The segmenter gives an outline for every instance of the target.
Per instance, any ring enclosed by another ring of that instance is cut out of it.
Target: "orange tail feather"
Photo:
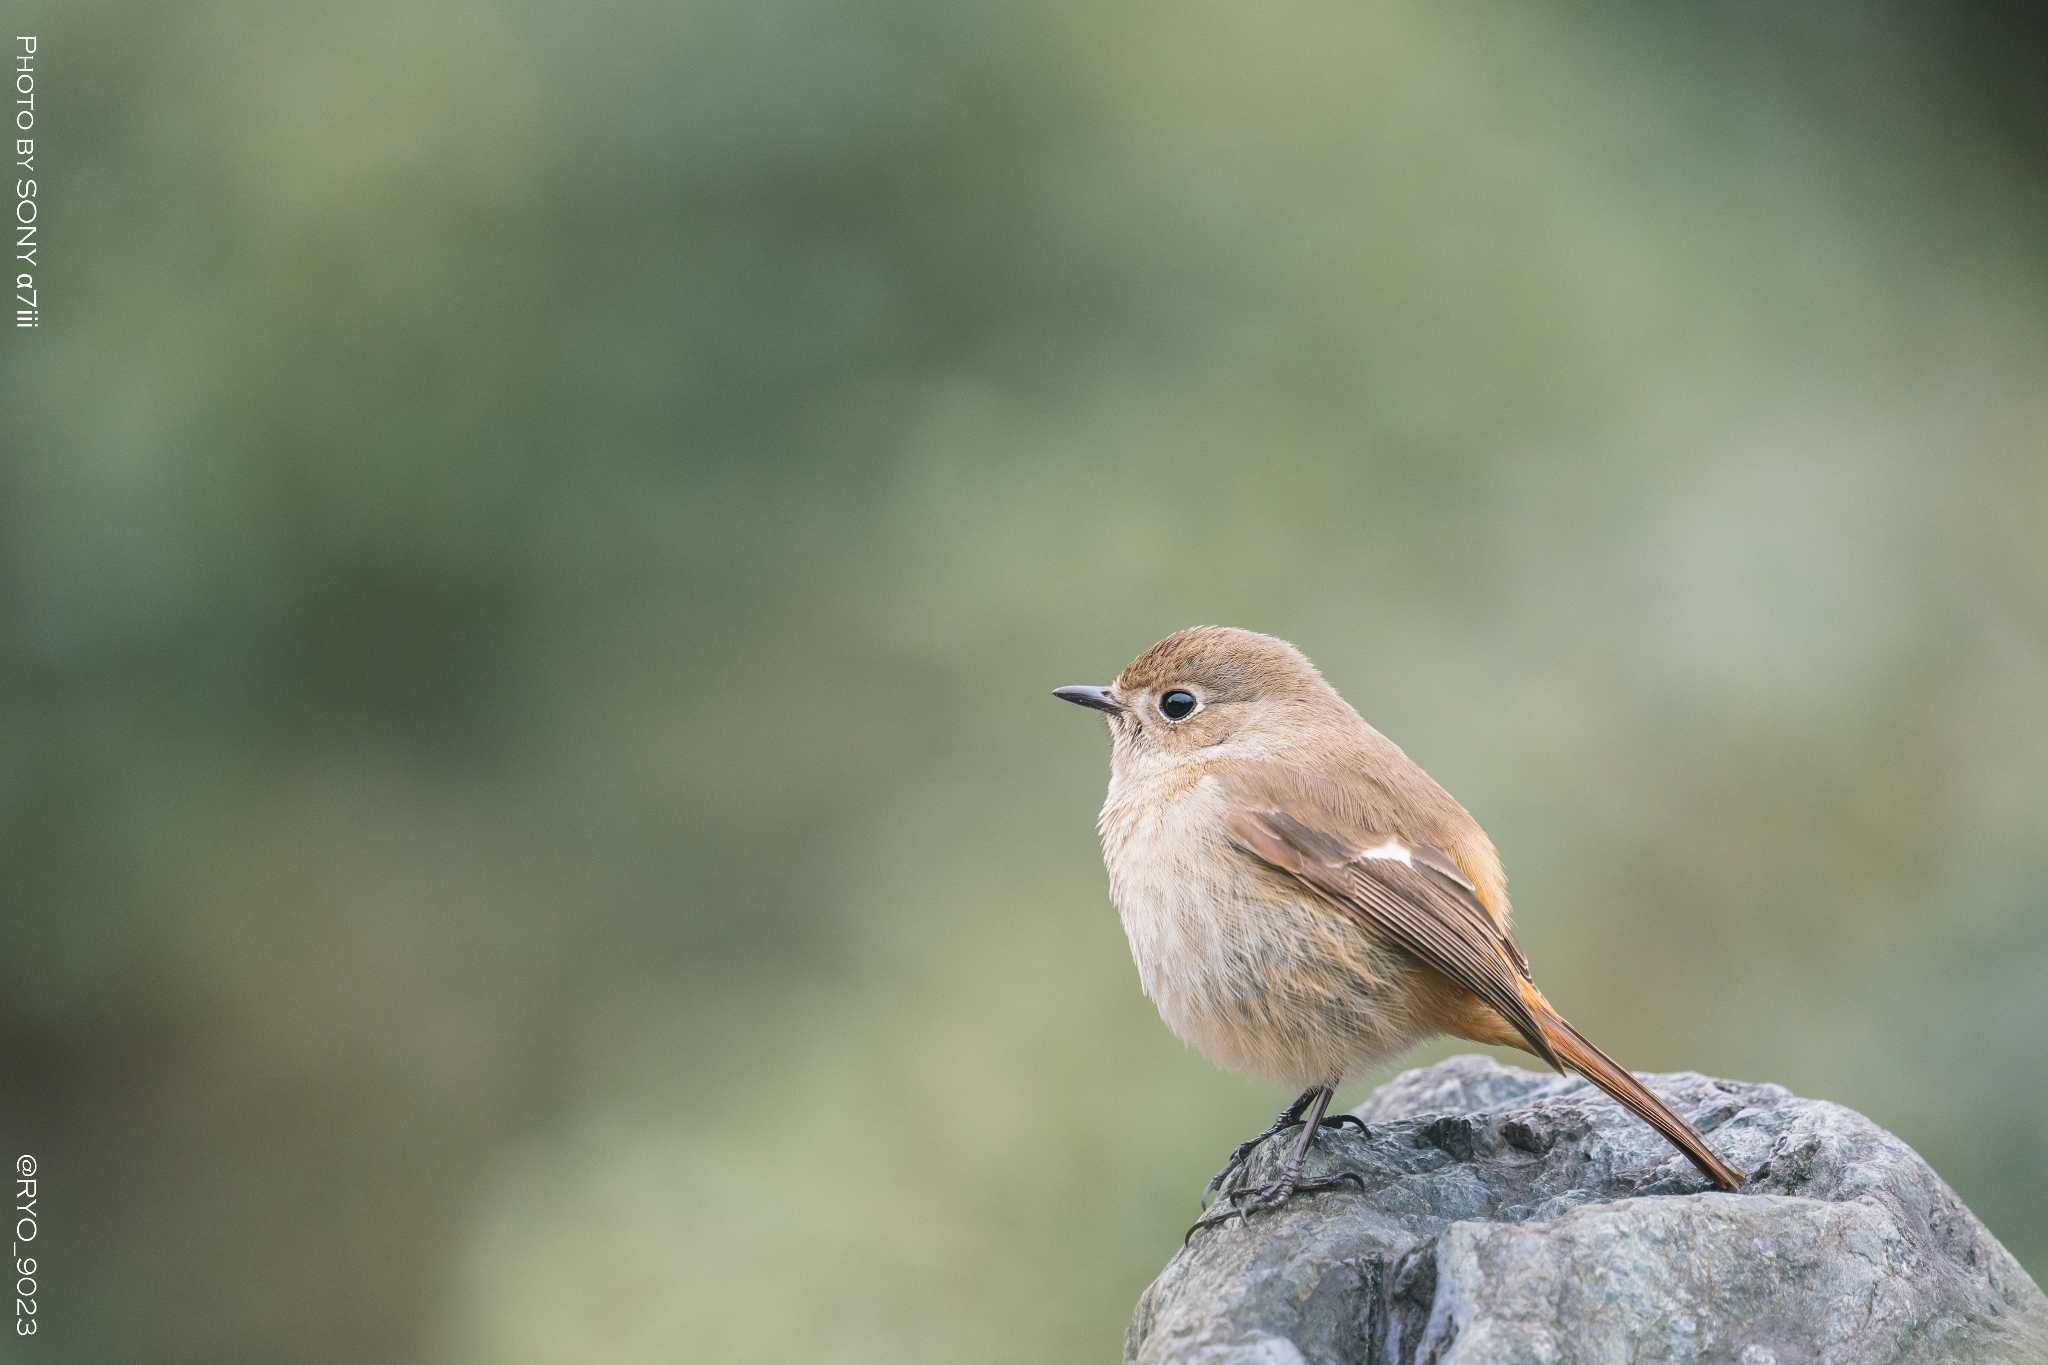
[[[1746,1179],[1746,1175],[1725,1163],[1711,1148],[1704,1136],[1627,1070],[1558,1015],[1538,993],[1530,989],[1531,1004],[1551,1048],[1566,1067],[1590,1081],[1662,1134],[1722,1189],[1735,1192]]]

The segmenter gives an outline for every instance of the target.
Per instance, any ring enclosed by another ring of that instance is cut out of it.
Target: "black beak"
[[[1068,702],[1107,712],[1117,712],[1124,709],[1107,687],[1088,685],[1070,685],[1054,689],[1052,695]]]

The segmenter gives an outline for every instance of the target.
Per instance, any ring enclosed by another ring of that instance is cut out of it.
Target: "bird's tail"
[[[1747,1177],[1720,1159],[1703,1135],[1621,1065],[1564,1020],[1532,986],[1524,993],[1551,1049],[1566,1068],[1586,1078],[1662,1134],[1723,1190],[1736,1191]]]

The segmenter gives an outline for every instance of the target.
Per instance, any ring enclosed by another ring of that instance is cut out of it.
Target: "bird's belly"
[[[1306,1087],[1333,1079],[1370,1061],[1401,1051],[1429,1030],[1418,1028],[1412,998],[1417,984],[1407,960],[1373,942],[1355,923],[1232,853],[1205,857],[1172,839],[1147,838],[1111,851],[1112,891],[1145,991],[1172,1032],[1217,1065]]]

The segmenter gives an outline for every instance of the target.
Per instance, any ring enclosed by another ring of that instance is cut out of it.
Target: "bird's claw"
[[[1365,1188],[1363,1177],[1356,1171],[1343,1171],[1331,1176],[1311,1181],[1300,1179],[1298,1172],[1284,1173],[1281,1179],[1254,1190],[1232,1189],[1224,1193],[1204,1216],[1191,1225],[1184,1236],[1184,1247],[1199,1229],[1225,1224],[1234,1216],[1243,1218],[1248,1224],[1251,1213],[1279,1208],[1297,1195],[1318,1193],[1346,1187],[1362,1192]]]
[[[1202,1201],[1205,1206],[1210,1196],[1216,1195],[1224,1186],[1246,1163],[1252,1155],[1270,1134],[1262,1134],[1237,1145],[1227,1159],[1225,1164],[1209,1181],[1203,1192]]]
[[[1244,1167],[1254,1152],[1269,1138],[1300,1125],[1298,1120],[1293,1123],[1279,1125],[1241,1143],[1232,1151],[1225,1164],[1210,1180],[1203,1191],[1201,1206],[1205,1208],[1210,1197],[1218,1194],[1230,1179]],[[1346,1113],[1322,1118],[1318,1124],[1319,1128],[1339,1128],[1350,1126],[1363,1135],[1370,1137],[1369,1125],[1355,1115]]]

